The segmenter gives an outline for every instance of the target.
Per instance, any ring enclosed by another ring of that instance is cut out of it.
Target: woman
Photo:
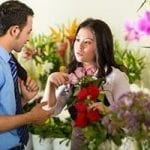
[[[47,84],[44,95],[43,100],[49,100],[49,107],[53,107],[54,111],[54,115],[59,114],[67,103],[67,99],[71,91],[71,88],[68,88],[69,80],[69,74],[75,71],[79,67],[83,67],[86,71],[90,67],[96,70],[93,75],[99,78],[103,77],[107,80],[103,87],[106,92],[105,93],[108,105],[110,105],[116,100],[124,93],[129,92],[129,83],[126,74],[122,72],[118,69],[114,59],[113,41],[113,37],[110,29],[108,25],[104,22],[100,20],[96,19],[87,19],[80,24],[76,32],[75,38],[73,44],[73,49],[71,53],[71,59],[70,63],[68,67],[68,73],[56,72],[51,74],[48,78]],[[74,126],[74,121],[72,122],[73,128],[72,137],[71,150],[76,150],[76,149],[80,150],[84,142],[84,138],[80,128]],[[97,107],[101,107],[104,105],[100,103]]]

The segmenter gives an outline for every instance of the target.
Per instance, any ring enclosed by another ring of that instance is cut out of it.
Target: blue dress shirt
[[[11,74],[11,70],[8,62],[10,58],[10,56],[9,54],[4,48],[0,47],[0,115],[15,115],[16,113],[16,103],[14,90],[14,86],[13,79]],[[16,129],[12,129],[14,130],[4,131],[6,132],[0,132],[0,150],[8,150],[8,149],[13,147],[19,144],[19,140],[20,140]]]

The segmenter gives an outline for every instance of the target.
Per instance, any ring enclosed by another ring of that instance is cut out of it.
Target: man
[[[38,104],[29,112],[22,114],[22,108],[21,104],[23,105],[31,99],[37,94],[38,90],[37,84],[29,78],[22,80],[22,78],[18,76],[19,74],[19,70],[17,76],[17,63],[14,63],[11,52],[14,50],[19,53],[24,45],[25,45],[29,38],[30,33],[32,30],[32,21],[34,13],[33,13],[32,9],[23,3],[16,0],[10,0],[5,2],[0,5],[0,150],[15,150],[20,149],[18,150],[24,149],[24,145],[26,145],[28,138],[25,125],[33,123],[36,124],[40,124],[44,123],[51,113],[50,111],[46,111],[41,108],[46,104],[44,103]],[[19,91],[21,92],[21,96],[19,95]]]

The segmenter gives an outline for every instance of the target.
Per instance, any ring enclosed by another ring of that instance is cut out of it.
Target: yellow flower
[[[63,37],[62,31],[59,29],[60,30],[56,29],[52,28],[54,27],[50,27],[51,33],[51,34],[56,42],[58,42],[62,41]]]
[[[65,30],[65,35],[68,37],[74,37],[76,31],[78,26],[78,23],[76,19],[74,19],[69,26],[70,27],[66,27]]]

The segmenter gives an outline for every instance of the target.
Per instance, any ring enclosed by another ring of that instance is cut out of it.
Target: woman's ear
[[[20,30],[19,26],[15,25],[16,26],[11,26],[9,30],[10,35],[14,37],[18,37],[19,33],[20,35]]]

